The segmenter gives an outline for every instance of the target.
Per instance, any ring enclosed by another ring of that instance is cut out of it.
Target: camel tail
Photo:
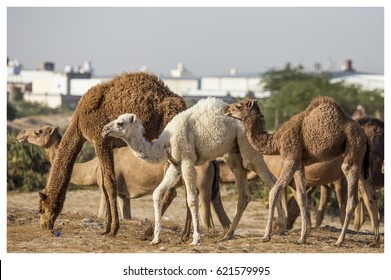
[[[220,178],[219,180],[220,169],[218,164],[216,160],[213,160],[212,163],[214,167],[215,172],[214,173],[213,183],[212,188],[212,194],[211,199],[212,201],[216,198],[220,191]]]
[[[220,170],[218,162],[214,159],[212,162],[215,171],[214,174],[212,189],[212,194],[211,198],[212,204],[212,209],[214,213],[218,218],[223,228],[228,229],[231,223],[231,222],[225,211],[225,210],[222,204],[220,190]]]
[[[364,179],[366,180],[370,177],[371,159],[371,151],[370,146],[368,140],[367,142],[367,148],[364,156],[363,163],[364,175]]]

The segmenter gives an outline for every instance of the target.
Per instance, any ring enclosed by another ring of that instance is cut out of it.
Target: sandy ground
[[[225,233],[215,217],[215,229],[209,232],[203,231],[202,244],[198,246],[189,246],[190,241],[182,242],[181,238],[186,212],[183,188],[178,190],[178,196],[168,210],[164,217],[161,243],[153,246],[149,245],[149,241],[145,239],[144,233],[149,226],[153,216],[152,200],[150,196],[132,200],[132,220],[120,220],[120,229],[116,237],[105,236],[100,234],[103,230],[105,221],[96,217],[98,211],[100,198],[100,191],[94,187],[88,189],[68,191],[64,208],[56,222],[55,227],[61,234],[58,238],[51,232],[42,230],[39,226],[39,215],[37,211],[38,201],[38,193],[8,193],[7,218],[7,253],[54,253],[71,253],[75,252],[96,253],[118,252],[134,253],[138,252],[149,253],[155,252],[174,253],[313,253],[384,253],[384,227],[381,223],[381,244],[379,248],[373,246],[373,237],[370,232],[369,220],[365,223],[361,232],[349,231],[343,246],[339,247],[334,246],[340,231],[339,221],[337,217],[326,216],[323,227],[317,228],[312,228],[306,245],[299,245],[294,242],[299,239],[300,231],[300,222],[296,223],[295,228],[283,236],[275,234],[270,242],[262,243],[261,238],[266,221],[267,209],[261,200],[253,199],[248,206],[243,216],[233,239],[228,241],[218,242]],[[223,187],[222,192],[222,199],[228,215],[232,220],[236,210],[237,195]]]

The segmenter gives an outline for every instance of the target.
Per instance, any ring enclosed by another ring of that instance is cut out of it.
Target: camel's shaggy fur
[[[125,219],[131,219],[131,214],[130,199],[141,197],[152,193],[161,181],[168,166],[168,163],[158,164],[150,164],[143,161],[134,156],[130,149],[126,147],[114,149],[115,172],[118,190],[118,203],[120,215]],[[230,221],[223,207],[220,194],[219,175],[219,167],[215,161],[211,161],[197,167],[197,171],[199,175],[197,178],[198,196],[200,199],[200,205],[201,221],[202,225],[208,229],[213,227],[211,212],[211,205],[223,228],[228,230]],[[15,138],[20,142],[26,141],[30,143],[44,148],[51,164],[53,163],[55,154],[56,154],[62,137],[57,127],[45,126],[38,128],[23,129]],[[75,163],[70,181],[71,183],[83,186],[98,185],[102,191],[100,207],[98,217],[107,218],[107,207],[102,188],[102,175],[98,159],[94,158],[93,160],[83,163]],[[176,190],[172,189],[164,194],[163,201],[163,210],[167,209],[169,205],[176,195]],[[186,239],[190,233],[191,219],[189,213],[187,213],[184,235]],[[150,236],[153,232],[153,228],[147,231]],[[180,182],[176,185],[179,187],[182,182]]]
[[[224,116],[223,109],[227,104],[220,100],[212,98],[199,101],[196,105],[174,117],[155,142],[146,141],[143,137],[144,130],[142,125],[135,114],[125,114],[105,126],[102,133],[104,137],[111,136],[123,139],[132,149],[136,156],[151,162],[158,162],[168,159],[171,163],[163,180],[153,194],[155,213],[155,233],[152,244],[160,243],[161,215],[161,196],[163,192],[173,187],[180,178],[184,180],[187,192],[187,200],[192,215],[194,232],[192,245],[200,243],[200,238],[198,216],[198,203],[196,195],[196,171],[195,166],[228,153],[228,165],[233,169],[239,190],[237,211],[230,229],[223,239],[231,238],[250,199],[246,178],[247,168],[256,171],[263,181],[269,185],[273,185],[274,179],[265,166],[262,156],[256,153],[246,139],[243,126],[235,119]],[[279,205],[280,223],[284,227],[285,221],[281,205]]]
[[[252,146],[262,154],[276,155],[280,154],[285,162],[279,177],[269,195],[269,216],[265,232],[264,241],[270,240],[271,228],[275,206],[282,188],[288,185],[289,181],[294,177],[297,191],[297,198],[300,210],[302,223],[301,237],[298,242],[302,244],[306,242],[308,226],[306,184],[304,174],[304,166],[314,163],[333,159],[343,154],[344,158],[342,165],[342,169],[348,181],[348,200],[344,225],[336,244],[341,245],[344,240],[347,229],[357,203],[357,190],[358,180],[361,179],[368,196],[371,207],[373,213],[378,213],[375,191],[369,177],[367,141],[365,135],[359,125],[347,115],[333,99],[326,97],[320,97],[313,100],[305,111],[294,116],[290,120],[283,124],[281,128],[273,134],[268,134],[264,128],[264,117],[255,101],[246,99],[226,107],[226,114],[243,121],[248,139]],[[379,244],[379,222],[376,214],[372,218],[373,223],[375,242]]]
[[[43,228],[52,229],[56,219],[62,210],[66,195],[66,191],[70,180],[75,160],[85,141],[89,141],[93,144],[102,169],[103,177],[103,190],[108,208],[109,215],[105,232],[115,236],[119,228],[119,221],[116,198],[117,189],[115,177],[112,147],[123,146],[124,142],[111,138],[101,138],[101,132],[104,125],[125,113],[133,112],[138,115],[145,128],[145,137],[150,140],[156,138],[171,119],[178,113],[185,110],[186,106],[183,99],[169,90],[156,76],[145,72],[125,73],[107,82],[99,84],[89,89],[81,99],[74,113],[70,124],[59,146],[58,152],[53,164],[44,193],[40,193],[40,223]]]

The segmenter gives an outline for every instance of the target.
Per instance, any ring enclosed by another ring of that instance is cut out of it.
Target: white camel
[[[150,142],[143,137],[144,129],[141,123],[134,114],[125,114],[120,116],[115,120],[107,124],[103,129],[102,136],[106,137],[110,136],[123,139],[133,151],[136,156],[148,162],[160,162],[168,160],[170,165],[162,181],[153,194],[155,217],[154,237],[151,244],[156,244],[160,242],[161,219],[162,213],[161,205],[162,193],[174,187],[175,183],[182,177],[185,183],[187,194],[187,201],[191,212],[194,230],[193,235],[193,245],[200,243],[199,221],[198,214],[198,204],[196,192],[196,181],[197,175],[195,166],[222,156],[228,152],[227,163],[234,173],[238,189],[238,200],[236,213],[230,228],[222,240],[227,240],[231,238],[247,205],[250,200],[250,196],[247,184],[247,169],[256,172],[264,182],[270,186],[274,185],[275,179],[266,166],[262,156],[253,149],[246,138],[243,125],[238,120],[225,116],[223,111],[227,104],[217,98],[208,98],[199,101],[196,105],[180,113],[170,121],[157,140]],[[277,203],[280,220],[280,232],[285,232],[285,217],[280,203]]]

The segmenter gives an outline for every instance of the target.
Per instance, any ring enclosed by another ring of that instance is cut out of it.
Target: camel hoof
[[[159,239],[155,240],[157,239],[153,239],[150,243],[150,245],[155,245],[161,242],[161,240]]]
[[[264,242],[269,242],[271,240],[270,236],[265,236],[263,237],[262,237],[261,241]]]
[[[342,247],[342,243],[337,242],[333,245],[337,247]]]
[[[181,241],[184,242],[188,241],[190,237],[189,234],[183,234],[181,238]]]
[[[201,245],[201,244],[200,240],[196,240],[198,241],[193,241],[193,242],[189,244],[193,246]]]
[[[306,239],[302,238],[301,238],[294,243],[301,245],[302,244],[306,244]]]
[[[225,236],[224,237],[220,239],[217,241],[218,243],[227,241],[231,239],[231,237]]]

